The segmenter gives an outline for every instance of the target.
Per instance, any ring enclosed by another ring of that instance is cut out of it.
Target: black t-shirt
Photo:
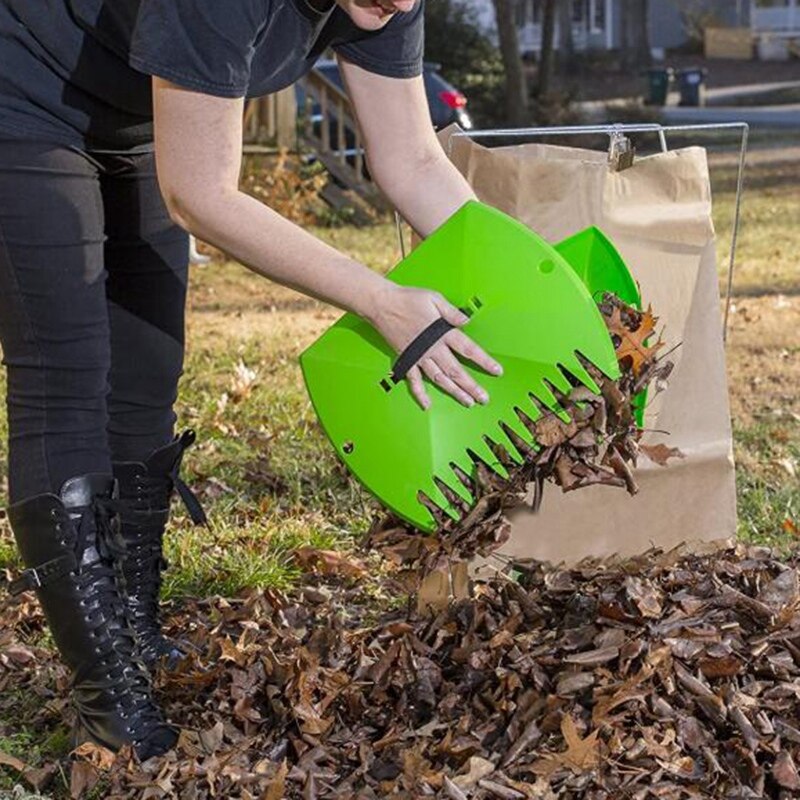
[[[407,13],[398,13],[379,31],[360,30],[336,4],[322,12],[305,0],[0,0],[0,133],[86,147],[143,150],[152,148],[151,74],[195,90],[223,97],[262,96],[285,87],[310,70],[327,46],[367,70],[391,77],[411,77],[421,74],[423,51],[423,0]]]

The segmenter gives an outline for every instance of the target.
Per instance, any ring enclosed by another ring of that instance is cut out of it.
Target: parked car
[[[474,126],[466,109],[467,98],[439,74],[440,65],[425,61],[423,72],[423,79],[432,121],[437,130],[454,122],[467,131]],[[313,67],[316,71],[340,89],[344,88],[337,62],[333,60],[321,60]],[[329,115],[331,150],[339,151],[337,123],[334,110]],[[299,111],[302,115],[305,107],[305,90],[300,80],[295,88]],[[317,127],[322,119],[319,105],[315,103],[311,109],[310,122]],[[345,153],[351,157],[354,153],[354,138],[351,133],[346,132]]]
[[[472,128],[473,124],[466,109],[467,99],[461,92],[445,80],[439,72],[440,65],[433,63],[425,62],[423,77],[429,106],[434,127],[438,130],[456,122],[463,129],[468,130]]]

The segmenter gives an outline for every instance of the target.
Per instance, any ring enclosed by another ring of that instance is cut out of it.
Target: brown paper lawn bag
[[[680,343],[671,357],[676,364],[666,389],[648,401],[643,442],[676,445],[686,456],[662,468],[641,455],[635,476],[641,490],[634,498],[616,487],[594,486],[563,494],[556,485],[546,485],[542,507],[537,514],[524,505],[511,510],[512,536],[498,554],[572,564],[586,556],[633,555],[655,546],[669,548],[682,542],[706,550],[709,543],[736,535],[736,503],[731,430],[724,357],[709,174],[705,150],[696,146],[637,158],[632,167],[618,172],[610,170],[606,152],[539,144],[486,148],[450,128],[440,133],[446,152],[483,201],[512,215],[554,243],[586,227],[597,225],[615,244],[639,284],[645,305],[651,303],[663,329],[667,350]]]

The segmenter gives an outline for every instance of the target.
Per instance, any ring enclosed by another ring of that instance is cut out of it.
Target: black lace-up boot
[[[58,495],[48,493],[28,498],[8,507],[8,517],[27,570],[9,586],[12,594],[35,588],[57,647],[72,672],[72,697],[78,715],[74,734],[75,744],[89,740],[115,750],[130,743],[141,760],[163,753],[176,743],[176,731],[167,725],[151,697],[150,676],[139,658],[119,583],[119,572],[115,565],[121,558],[125,543],[120,538],[116,501],[116,483],[111,475],[92,473],[67,479]]]
[[[121,533],[126,545],[126,557],[122,565],[132,626],[137,636],[143,660],[150,666],[163,659],[168,668],[174,665],[184,654],[182,647],[162,634],[159,616],[159,600],[163,570],[168,566],[163,554],[163,535],[169,516],[173,489],[177,491],[195,524],[206,524],[206,518],[200,503],[178,475],[184,451],[195,441],[194,430],[186,430],[170,443],[152,452],[143,462],[113,462],[114,477],[118,480],[120,493]]]

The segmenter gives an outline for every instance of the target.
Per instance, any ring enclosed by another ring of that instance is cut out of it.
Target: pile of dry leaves
[[[707,555],[656,551],[618,563],[585,562],[569,570],[521,564],[516,575],[477,584],[473,600],[458,602],[434,617],[387,609],[393,578],[309,577],[307,585],[288,597],[256,592],[244,599],[191,602],[170,618],[171,629],[185,633],[198,650],[173,673],[160,676],[159,693],[171,718],[183,728],[178,748],[164,758],[139,765],[91,747],[83,748],[71,770],[73,797],[85,797],[96,783],[108,798],[335,798],[566,799],[790,798],[798,796],[800,743],[800,594],[795,563],[780,563],[767,549],[741,546]],[[62,717],[65,675],[51,651],[22,643],[42,625],[29,596],[4,606],[0,647],[0,703],[13,704],[23,694],[36,699],[27,705],[28,725],[45,734]],[[28,769],[19,761],[23,779],[49,792],[61,781],[54,763]]]

